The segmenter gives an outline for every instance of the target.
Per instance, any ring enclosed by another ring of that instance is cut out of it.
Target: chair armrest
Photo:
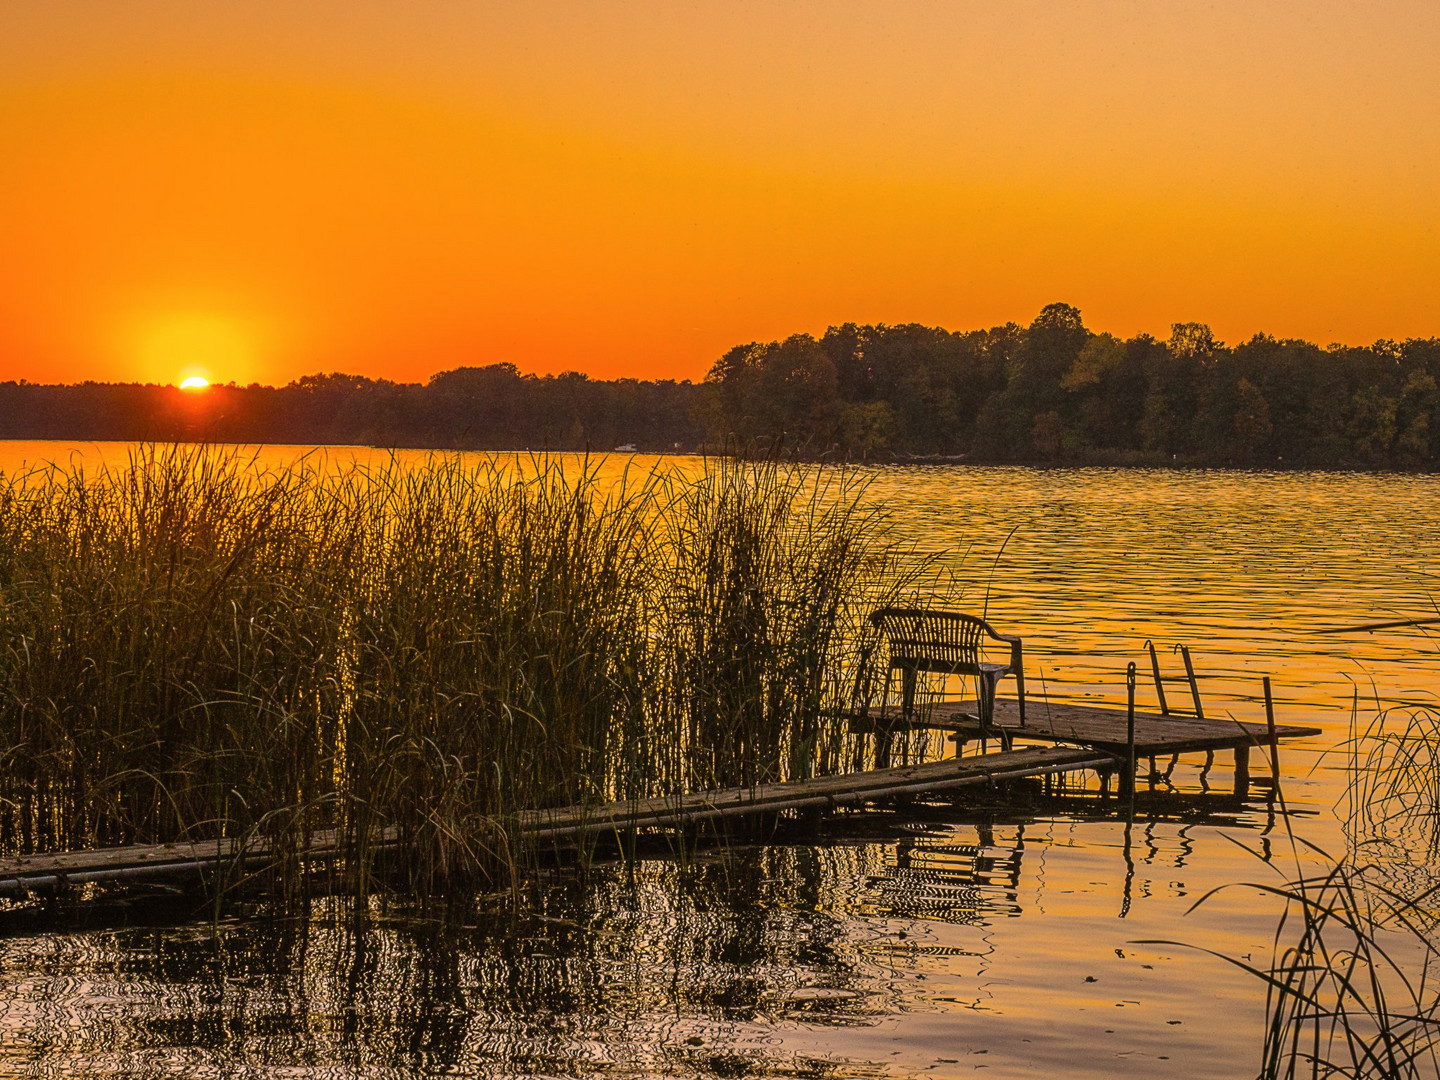
[[[994,640],[1007,643],[1011,646],[1011,653],[1010,668],[1016,673],[1023,695],[1023,651],[1022,640],[1019,636],[1001,634],[995,631],[987,624],[983,624],[989,635]]]
[[[1011,646],[1012,663],[1018,663],[1022,652],[1022,639],[1018,636],[993,633],[992,636],[995,640],[1010,644]]]

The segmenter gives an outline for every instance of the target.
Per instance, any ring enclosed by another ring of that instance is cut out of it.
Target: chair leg
[[[982,675],[978,678],[980,726],[983,740],[992,732],[998,736],[1003,750],[1009,750],[1011,746],[1011,739],[1007,731],[995,727],[993,719],[998,680],[993,676]]]
[[[1023,666],[1017,665],[1014,671],[1017,684],[1018,705],[1020,726],[1024,727],[1026,723],[1025,700],[1025,688]]]
[[[917,671],[913,668],[907,667],[902,674],[902,716],[906,722],[912,721],[916,698],[918,678]]]

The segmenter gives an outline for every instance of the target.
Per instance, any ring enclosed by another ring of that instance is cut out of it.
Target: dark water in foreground
[[[734,849],[689,860],[648,859],[632,877],[619,867],[604,868],[585,883],[547,882],[538,916],[440,919],[378,913],[361,940],[319,905],[306,924],[226,923],[215,940],[204,927],[104,930],[8,940],[0,948],[4,1043],[0,1069],[23,1075],[147,1076],[156,1075],[608,1075],[829,1076],[968,1073],[979,1066],[996,1075],[1195,1075],[1195,1061],[1248,1061],[1254,1051],[1253,988],[1216,966],[1171,950],[1134,947],[1131,939],[1169,933],[1198,886],[1194,830],[1178,823],[1133,827],[1135,871],[1126,903],[1125,825],[1053,819],[979,827],[938,821],[896,822],[888,838]],[[1225,920],[1203,919],[1228,941],[1258,948],[1268,935],[1267,920],[1228,907]]]
[[[1251,890],[1236,887],[1189,911],[1209,889],[1293,870],[1285,828],[1259,791],[1246,803],[1202,798],[1203,787],[1229,788],[1228,761],[1203,777],[1195,760],[1175,770],[1176,793],[1128,825],[1092,803],[910,808],[883,820],[837,823],[823,843],[754,845],[596,868],[583,881],[562,873],[537,881],[534,914],[514,918],[504,897],[479,897],[443,917],[377,907],[361,936],[324,903],[300,921],[135,926],[113,911],[99,926],[38,935],[15,923],[0,944],[0,1076],[911,1076],[1253,1076],[1264,1022],[1262,987],[1241,972],[1194,950],[1136,942],[1172,939],[1263,962],[1269,955],[1277,907]],[[914,468],[877,473],[874,492],[893,508],[901,533],[944,556],[963,607],[983,606],[998,625],[1024,633],[1035,694],[1122,701],[1120,672],[1146,639],[1190,643],[1202,672],[1208,711],[1256,720],[1260,674],[1275,678],[1282,720],[1315,720],[1327,731],[1317,750],[1345,738],[1354,690],[1384,702],[1434,703],[1440,692],[1440,644],[1414,629],[1335,638],[1314,633],[1322,627],[1434,613],[1440,479],[1403,476]],[[1286,759],[1295,832],[1342,854],[1343,762],[1296,749]]]

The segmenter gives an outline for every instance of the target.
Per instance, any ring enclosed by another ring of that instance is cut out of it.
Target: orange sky
[[[1440,335],[1440,5],[1432,3],[1108,2],[572,2],[204,0],[5,0],[0,7],[0,378],[176,381],[196,369],[218,380],[280,382],[323,369],[410,380],[465,363],[514,362],[527,371],[699,378],[727,346],[846,321],[925,322],[959,329],[1029,319],[1048,301],[1076,303],[1093,329],[1164,334],[1175,320],[1206,320],[1229,342],[1261,330],[1325,342]]]

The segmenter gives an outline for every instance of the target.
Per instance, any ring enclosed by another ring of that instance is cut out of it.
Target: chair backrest
[[[995,630],[984,620],[963,613],[917,609],[884,608],[873,612],[870,619],[888,641],[891,670],[926,671],[953,674],[977,674],[982,661],[981,644],[985,637],[1000,639]]]

